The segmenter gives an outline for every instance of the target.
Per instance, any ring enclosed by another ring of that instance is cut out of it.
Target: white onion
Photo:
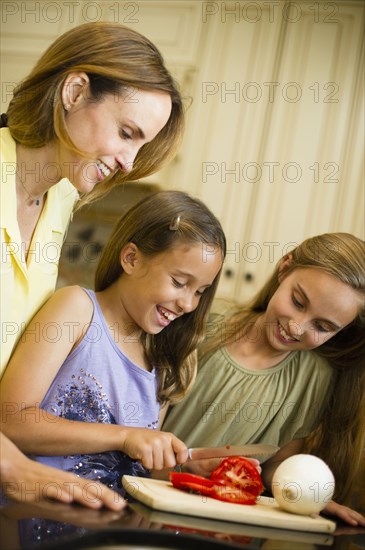
[[[329,503],[333,495],[335,487],[335,482],[334,477],[330,469],[324,461],[317,457],[307,454],[298,454],[290,457],[282,462],[275,471],[272,481],[272,492],[279,506],[289,512],[306,515],[318,513]]]

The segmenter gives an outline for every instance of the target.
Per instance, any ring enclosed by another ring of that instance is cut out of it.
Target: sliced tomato
[[[175,488],[196,492],[200,494],[208,496],[212,496],[214,492],[213,485],[214,487],[214,482],[207,478],[193,474],[176,472],[169,472],[169,478]]]
[[[235,456],[225,458],[216,469],[211,472],[210,479],[221,482],[228,486],[232,486],[256,497],[262,493],[264,489],[261,477],[255,466],[248,460],[243,457]]]
[[[214,487],[214,491],[213,498],[223,501],[235,503],[240,504],[252,505],[256,503],[256,496],[250,493],[245,491],[241,488],[232,485],[226,482],[221,483],[217,482]]]
[[[261,477],[256,468],[250,461],[242,457],[228,457],[222,461],[220,465],[212,472],[209,479],[193,474],[173,472],[169,474],[170,480],[175,488],[191,491],[220,500],[240,504],[255,504],[257,496],[261,494],[264,488],[262,482]]]

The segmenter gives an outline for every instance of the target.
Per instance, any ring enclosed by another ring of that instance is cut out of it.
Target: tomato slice
[[[264,489],[261,477],[256,468],[250,461],[242,457],[228,457],[222,461],[220,465],[212,472],[209,479],[193,474],[173,472],[169,474],[170,480],[175,488],[191,491],[220,500],[240,504],[255,504],[257,495],[258,497]]]
[[[224,484],[218,484],[214,486],[214,493],[212,497],[219,500],[239,504],[252,505],[256,503],[256,498],[253,494],[246,491],[239,487],[231,485],[225,482]]]
[[[210,479],[222,481],[229,486],[232,486],[237,488],[256,497],[262,493],[264,489],[261,477],[255,466],[248,460],[243,457],[235,456],[225,458],[216,469],[211,472]]]

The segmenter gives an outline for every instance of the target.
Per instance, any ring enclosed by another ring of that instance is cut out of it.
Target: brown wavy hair
[[[163,191],[153,193],[138,203],[119,219],[104,249],[95,274],[95,291],[101,291],[107,288],[123,274],[120,260],[121,249],[128,243],[134,243],[145,257],[151,257],[184,243],[202,245],[202,254],[220,254],[223,262],[226,252],[226,239],[220,223],[210,210],[200,201],[181,191]],[[211,286],[205,290],[196,309],[178,318],[157,335],[142,334],[142,343],[146,356],[150,363],[157,366],[159,381],[158,397],[161,403],[178,401],[185,395],[193,383],[196,375],[196,357],[195,350],[204,337],[206,323],[210,308],[220,277],[220,271]],[[176,229],[171,231],[170,226],[176,222]]]
[[[317,354],[327,359],[336,371],[336,381],[319,426],[305,441],[305,451],[321,457],[332,468],[336,481],[335,499],[342,503],[348,501],[364,462],[365,438],[365,242],[351,234],[345,233],[327,233],[307,239],[291,252],[292,260],[285,272],[285,276],[299,268],[310,268],[322,270],[354,289],[362,299],[357,317],[347,326],[329,340],[314,350]],[[266,309],[279,284],[280,261],[271,277],[250,303],[245,306],[240,305],[231,310],[231,315],[224,321],[225,331],[222,339],[222,331],[218,331],[202,345],[199,355],[203,359],[220,347],[241,338],[254,322]]]
[[[25,147],[34,148],[41,147],[55,139],[80,155],[85,155],[75,147],[68,135],[61,95],[64,82],[70,72],[86,72],[89,78],[91,100],[100,101],[106,94],[123,93],[129,89],[165,92],[171,96],[172,108],[168,122],[152,141],[141,148],[136,157],[133,169],[129,174],[117,173],[107,178],[82,199],[81,204],[95,200],[111,190],[115,186],[126,181],[135,181],[159,170],[164,163],[174,155],[181,139],[184,127],[184,110],[183,101],[176,83],[165,66],[163,58],[154,44],[141,34],[120,24],[107,22],[94,22],[78,26],[60,36],[43,54],[29,75],[16,88],[7,112],[7,124],[14,139]]]

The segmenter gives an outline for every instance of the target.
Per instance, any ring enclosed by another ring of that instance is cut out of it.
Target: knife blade
[[[189,448],[189,460],[196,460],[212,458],[218,458],[232,456],[240,456],[252,458],[256,458],[259,460],[266,460],[273,455],[279,450],[278,446],[263,444],[250,444],[246,445],[228,445],[217,447]]]

